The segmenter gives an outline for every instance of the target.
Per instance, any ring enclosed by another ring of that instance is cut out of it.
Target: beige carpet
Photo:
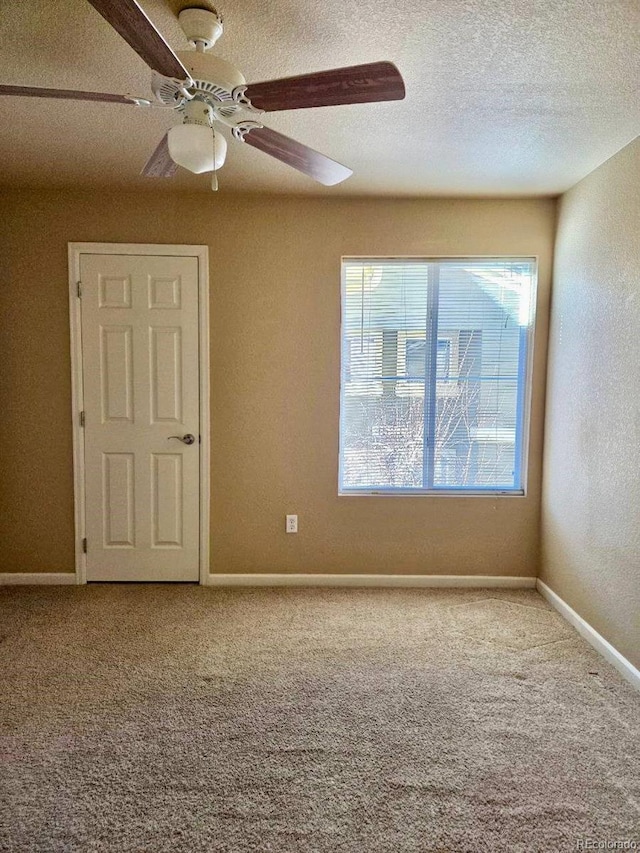
[[[268,851],[275,853],[385,853],[576,850],[580,839],[635,841],[640,849],[640,698],[535,592],[479,590],[267,590],[223,591],[189,586],[95,585],[82,588],[4,588],[0,590],[0,683],[2,687],[2,767],[0,771],[0,850],[13,852],[110,851],[117,853],[189,853]]]

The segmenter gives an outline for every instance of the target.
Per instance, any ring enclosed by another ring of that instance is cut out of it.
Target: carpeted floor
[[[254,853],[385,853],[577,850],[580,840],[634,840],[640,850],[640,697],[533,591],[457,590],[216,590],[193,586],[93,585],[82,588],[0,588],[2,740],[0,850],[13,852],[110,851],[117,853]]]

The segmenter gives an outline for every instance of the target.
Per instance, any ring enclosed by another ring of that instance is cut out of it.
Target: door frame
[[[84,429],[79,418],[84,408],[81,310],[81,300],[79,296],[81,255],[85,254],[196,257],[198,261],[199,362],[200,442],[199,584],[206,585],[209,580],[210,463],[209,294],[208,246],[199,245],[137,244],[121,243],[69,242],[68,249],[70,337],[71,341],[72,428],[73,444],[75,543],[75,572],[77,584],[86,584],[87,556],[82,548],[85,535],[85,472]]]

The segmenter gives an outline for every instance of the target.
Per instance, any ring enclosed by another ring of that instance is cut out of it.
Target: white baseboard
[[[588,642],[632,684],[636,689],[640,690],[640,671],[547,585],[538,578],[536,585],[537,590],[578,632]]]
[[[535,588],[536,578],[530,577],[456,575],[391,575],[369,574],[296,574],[292,573],[270,574],[261,573],[243,574],[209,574],[207,585],[222,587],[311,587],[448,588],[503,588],[512,589]],[[0,573],[0,585],[57,585],[76,584],[76,575],[72,573]]]
[[[0,573],[0,585],[75,585],[77,581],[75,573]]]
[[[222,587],[344,587],[451,588],[455,587],[476,588],[507,588],[512,589],[535,588],[536,579],[531,577],[484,576],[456,575],[394,575],[372,574],[296,574],[292,573],[270,574],[254,573],[250,574],[210,574],[208,585]]]

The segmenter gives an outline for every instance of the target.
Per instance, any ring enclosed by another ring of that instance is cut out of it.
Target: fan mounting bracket
[[[215,9],[210,10],[202,8],[185,8],[178,14],[178,21],[188,41],[198,50],[205,51],[211,49],[223,32],[223,19]]]
[[[245,137],[251,130],[264,127],[260,122],[252,120],[244,120],[232,127],[232,136],[238,141],[243,142],[245,141]]]
[[[264,111],[257,109],[246,96],[246,92],[248,87],[247,85],[242,85],[234,88],[231,94],[231,98],[245,109],[257,114],[262,115]]]
[[[139,107],[150,107],[153,105],[151,100],[144,98],[127,94],[123,97],[125,97],[134,104]]]

